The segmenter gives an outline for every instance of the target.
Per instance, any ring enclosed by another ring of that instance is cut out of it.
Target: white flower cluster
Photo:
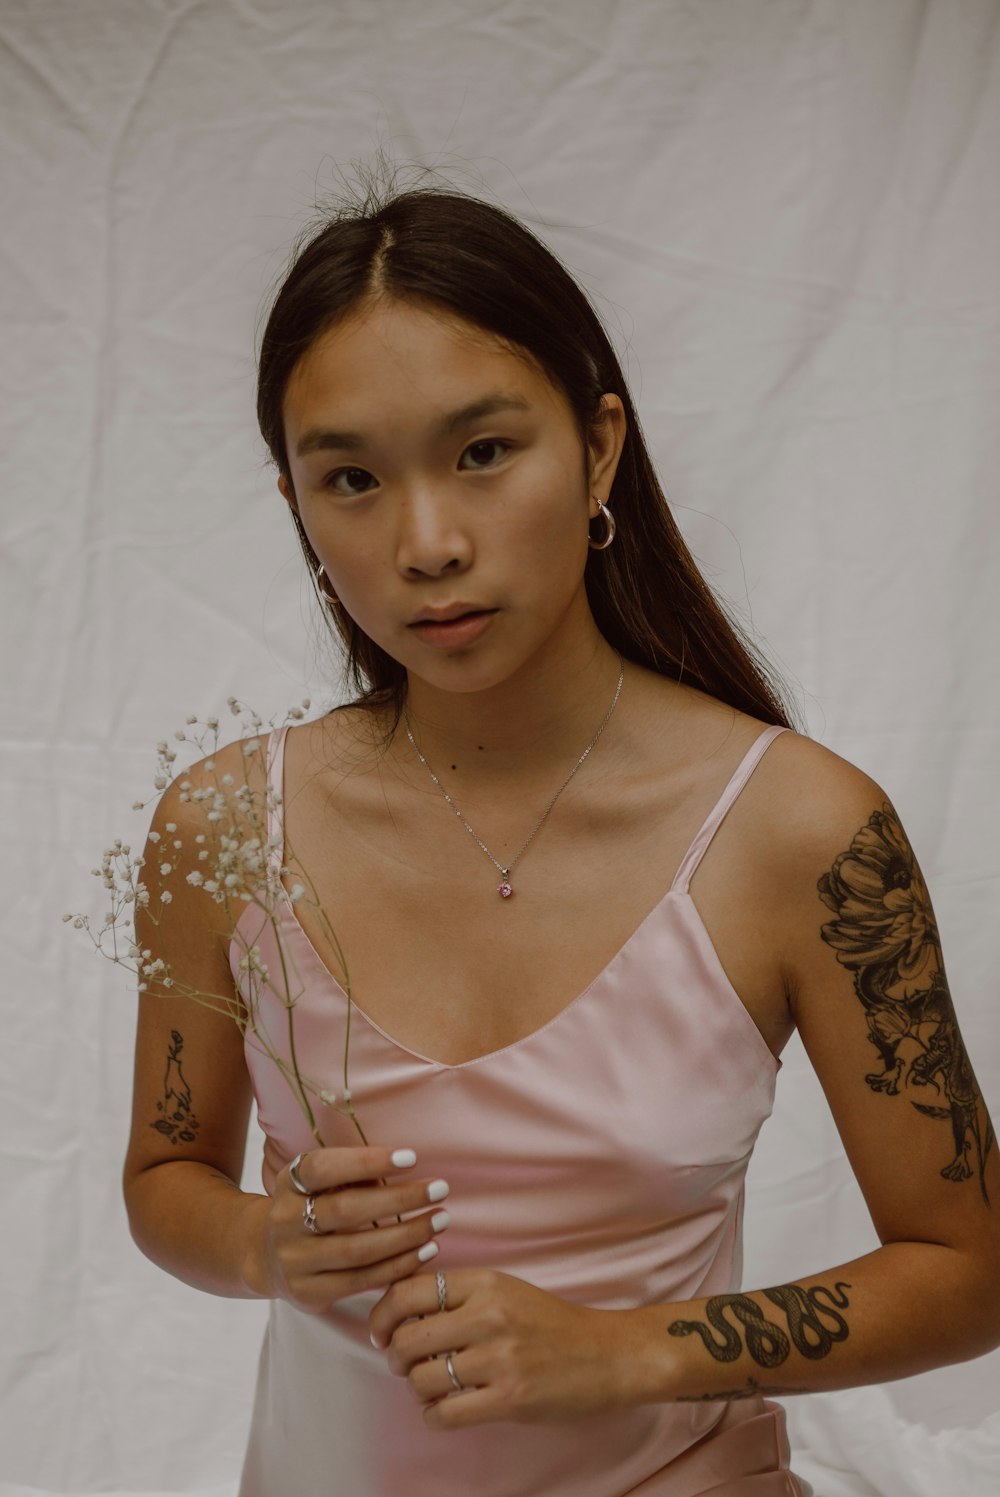
[[[261,960],[259,947],[254,945],[244,952],[239,963],[239,971],[241,976],[253,974],[265,982],[269,981],[270,974],[267,964]]]
[[[266,779],[259,790],[228,772],[219,773],[214,756],[219,748],[219,719],[211,716],[202,721],[191,714],[173,736],[175,742],[193,746],[203,756],[196,781],[188,771],[176,783],[180,803],[201,808],[203,825],[188,848],[173,820],[147,834],[156,878],[144,877],[146,859],[118,838],[105,851],[93,874],[101,880],[108,904],[100,925],[83,913],[62,916],[76,928],[86,930],[97,951],[135,974],[139,992],[169,990],[229,1016],[276,1062],[298,1098],[317,1142],[323,1144],[309,1095],[348,1114],[363,1142],[367,1142],[353,1108],[347,1078],[350,1002],[350,985],[337,938],[322,908],[301,881],[286,889],[283,881],[292,871],[275,856],[284,839],[278,834],[268,837],[268,822],[281,807],[281,798]],[[271,985],[291,1016],[299,994],[287,990],[290,978],[282,958],[282,972],[272,974],[257,945],[243,947],[239,965],[242,998],[202,992],[183,980],[151,947],[139,945],[132,927],[137,909],[156,928],[175,897],[169,883],[180,878],[192,889],[200,889],[230,913],[232,938],[240,946],[239,913],[245,904],[253,902],[273,924],[281,901],[304,902],[316,911],[341,959],[344,988],[348,995],[348,1022],[345,1036],[343,1108],[337,1107],[337,1093],[301,1075],[292,1042],[291,1061],[275,1052],[257,1018],[257,1003],[263,985]],[[268,723],[233,696],[227,700],[232,715],[242,718],[241,750],[244,760],[262,752],[261,738]],[[158,795],[174,782],[178,752],[164,739],[157,744],[157,763],[153,782]],[[311,704],[308,698],[286,712],[283,724],[302,721]],[[145,809],[149,800],[133,802],[133,810]]]

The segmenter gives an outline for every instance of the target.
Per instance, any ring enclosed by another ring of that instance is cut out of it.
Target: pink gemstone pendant
[[[504,869],[502,872],[502,880],[497,887],[497,891],[502,898],[506,899],[510,897],[513,891],[508,879],[508,870]]]

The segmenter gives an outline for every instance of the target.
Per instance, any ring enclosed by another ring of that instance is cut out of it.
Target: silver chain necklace
[[[619,653],[619,677],[611,704],[595,734],[549,802],[524,844],[506,866],[502,866],[462,813],[415,742],[407,716],[404,711],[405,731],[410,744],[418,758],[445,799],[465,828],[501,875],[501,881],[497,887],[498,894],[506,900],[513,893],[510,877],[514,868],[538,833],[560,797],[595,746],[610,720],[619,700],[624,678],[624,661]]]

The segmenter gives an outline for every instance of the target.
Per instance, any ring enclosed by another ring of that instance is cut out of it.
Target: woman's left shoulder
[[[767,835],[760,844],[768,847],[775,866],[783,878],[814,880],[867,836],[875,835],[912,857],[887,790],[857,765],[805,735],[789,730],[776,736],[755,770],[756,793],[748,799],[748,817],[758,834],[766,823]]]
[[[757,774],[768,781],[769,795],[784,824],[792,831],[821,830],[832,823],[834,827],[873,801],[888,801],[887,791],[860,767],[804,734],[789,730],[777,734],[764,755]],[[761,735],[766,725],[756,724]]]

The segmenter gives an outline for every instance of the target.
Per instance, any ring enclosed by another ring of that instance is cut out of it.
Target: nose
[[[397,552],[397,568],[406,577],[436,577],[449,573],[461,573],[467,569],[473,558],[472,538],[458,506],[450,502],[442,494],[423,489],[410,491],[401,502],[398,517]]]

